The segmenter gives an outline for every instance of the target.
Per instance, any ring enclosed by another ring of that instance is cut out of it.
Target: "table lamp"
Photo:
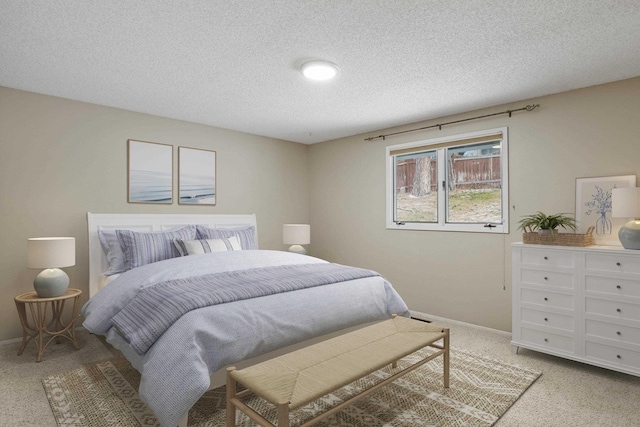
[[[631,249],[640,250],[640,187],[631,187],[629,188],[614,188],[612,191],[612,216],[617,217],[634,218],[634,220],[629,221],[621,227],[618,234],[620,241],[625,249]]]
[[[304,224],[283,224],[283,244],[287,244],[291,245],[289,251],[305,255],[306,251],[302,245],[310,244],[310,225]]]
[[[75,238],[71,237],[47,237],[45,238],[29,238],[27,244],[27,264],[28,268],[44,268],[44,270],[37,275],[34,281],[34,288],[40,298],[47,298],[61,296],[66,292],[69,284],[69,276],[59,268],[63,267],[67,267],[75,265]]]

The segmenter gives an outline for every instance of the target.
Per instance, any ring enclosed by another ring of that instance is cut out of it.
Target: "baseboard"
[[[23,338],[22,337],[18,337],[20,338],[17,338],[5,340],[0,341],[0,346],[2,346],[12,344],[17,342],[21,342]],[[75,328],[76,331],[80,331],[86,329],[82,326],[79,326]]]
[[[436,323],[439,321],[474,328],[491,332],[499,334],[505,336],[510,337],[513,335],[509,332],[508,332],[491,328],[460,321],[442,317],[428,314],[412,310],[410,310],[411,316],[419,320],[432,321]]]
[[[17,338],[0,341],[0,346],[2,346],[12,344],[17,342],[21,342],[23,338],[21,337]]]

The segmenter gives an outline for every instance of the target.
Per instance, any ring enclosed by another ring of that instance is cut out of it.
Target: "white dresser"
[[[592,246],[586,248],[534,245],[515,243],[512,247],[512,293],[513,299],[512,332],[512,345],[515,352],[522,347],[590,364],[640,376],[640,251],[626,250],[621,247]]]

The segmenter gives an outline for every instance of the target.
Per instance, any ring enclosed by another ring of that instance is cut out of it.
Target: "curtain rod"
[[[511,117],[512,113],[520,111],[532,111],[540,106],[540,104],[532,104],[518,109],[512,110],[508,110],[500,112],[458,120],[434,125],[392,133],[380,135],[378,136],[365,138],[366,141],[370,141],[376,139],[382,138],[384,141],[386,137],[412,132],[433,128],[438,127],[440,131],[443,126],[453,124],[484,118],[500,115],[507,114]]]

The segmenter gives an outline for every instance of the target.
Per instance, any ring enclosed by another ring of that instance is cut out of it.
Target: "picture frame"
[[[216,183],[216,151],[179,146],[178,149],[178,203],[188,205],[215,206],[217,192]]]
[[[128,139],[128,203],[173,204],[173,145]]]
[[[620,228],[628,220],[624,218],[612,218],[611,213],[612,188],[636,187],[636,175],[622,175],[615,176],[576,178],[575,218],[577,222],[578,232],[585,233],[590,226],[596,227],[593,234],[596,245],[619,245],[618,232]]]

